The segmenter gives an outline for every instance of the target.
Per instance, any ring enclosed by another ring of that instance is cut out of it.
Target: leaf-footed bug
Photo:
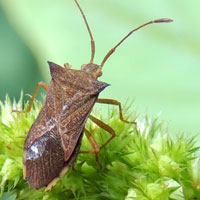
[[[96,79],[102,75],[102,68],[109,57],[113,54],[117,47],[133,33],[145,26],[155,23],[172,22],[172,20],[167,18],[159,19],[146,23],[131,31],[106,54],[100,65],[95,64],[93,63],[95,52],[95,43],[89,26],[85,16],[77,0],[74,0],[81,13],[90,36],[91,44],[91,58],[89,63],[82,66],[80,70],[71,69],[70,64],[64,64],[64,68],[52,62],[48,62],[52,79],[49,85],[41,82],[37,83],[36,87],[28,107],[27,109],[23,111],[13,110],[13,112],[18,112],[22,113],[29,112],[32,106],[35,97],[40,86],[47,91],[46,97],[45,101],[37,118],[30,129],[24,145],[23,162],[23,174],[25,179],[27,179],[31,188],[38,189],[48,185],[46,191],[50,190],[55,185],[57,180],[61,177],[68,171],[69,167],[73,165],[80,150],[81,142],[84,131],[94,150],[92,151],[83,151],[80,153],[86,153],[95,154],[96,160],[101,168],[101,164],[98,159],[98,154],[102,148],[106,146],[115,136],[115,131],[109,126],[90,114],[95,103],[109,104],[118,106],[120,118],[124,123],[137,124],[133,122],[126,121],[123,117],[122,112],[121,103],[112,99],[99,99],[98,96],[103,89],[109,85]],[[88,118],[112,135],[102,146],[99,146],[89,131],[85,128],[85,124]]]

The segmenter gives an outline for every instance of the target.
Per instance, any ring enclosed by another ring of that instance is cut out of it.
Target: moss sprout
[[[177,136],[177,138],[172,140],[163,124],[165,122],[159,122],[159,118],[150,118],[146,117],[141,121],[137,120],[137,126],[126,124],[120,121],[118,112],[115,108],[109,107],[108,117],[103,117],[98,111],[92,113],[107,123],[116,131],[116,136],[99,154],[99,159],[103,166],[103,169],[99,169],[99,167],[95,160],[94,155],[84,154],[79,154],[75,166],[75,170],[70,169],[68,173],[60,180],[52,191],[45,193],[43,188],[37,191],[29,188],[27,181],[23,180],[22,167],[22,157],[24,141],[31,125],[36,118],[41,107],[41,103],[36,100],[31,111],[25,114],[11,113],[12,109],[21,109],[27,106],[28,102],[23,103],[23,93],[20,100],[12,102],[7,95],[4,103],[0,102],[0,187],[0,200],[61,200],[65,199],[72,200],[119,200],[123,199],[128,200],[169,200],[200,199],[200,164],[199,149],[195,143],[195,138],[182,135]],[[103,144],[110,135],[106,132],[88,120],[86,125],[96,139],[99,144]],[[91,146],[85,137],[83,137],[81,150],[89,150]],[[126,114],[127,119],[135,119],[135,114]]]

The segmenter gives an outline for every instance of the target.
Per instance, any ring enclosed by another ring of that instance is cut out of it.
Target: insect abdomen
[[[59,175],[59,172],[63,169],[65,165],[64,158],[64,152],[59,138],[54,135],[53,136],[51,132],[46,132],[43,136],[39,138],[31,145],[29,149],[24,151],[24,161],[23,159],[24,167],[24,176],[28,181],[31,188],[39,189],[40,188],[45,186],[49,184],[49,182]]]

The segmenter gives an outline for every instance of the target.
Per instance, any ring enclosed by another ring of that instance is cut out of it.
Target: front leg
[[[12,110],[12,112],[25,113],[30,112],[31,108],[33,104],[33,102],[35,98],[38,91],[39,87],[42,87],[46,92],[48,89],[48,85],[42,82],[38,82],[36,86],[30,102],[28,108],[25,110],[19,110],[21,111],[17,110]]]
[[[133,121],[131,122],[124,119],[122,112],[121,103],[119,101],[112,99],[97,99],[97,101],[95,102],[105,104],[115,105],[119,107],[120,120],[126,123],[131,124],[135,124],[136,126],[137,123]]]

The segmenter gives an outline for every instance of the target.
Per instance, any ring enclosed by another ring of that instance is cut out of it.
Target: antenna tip
[[[152,21],[155,23],[168,23],[173,22],[173,20],[168,18],[161,18],[163,19],[159,19]]]

